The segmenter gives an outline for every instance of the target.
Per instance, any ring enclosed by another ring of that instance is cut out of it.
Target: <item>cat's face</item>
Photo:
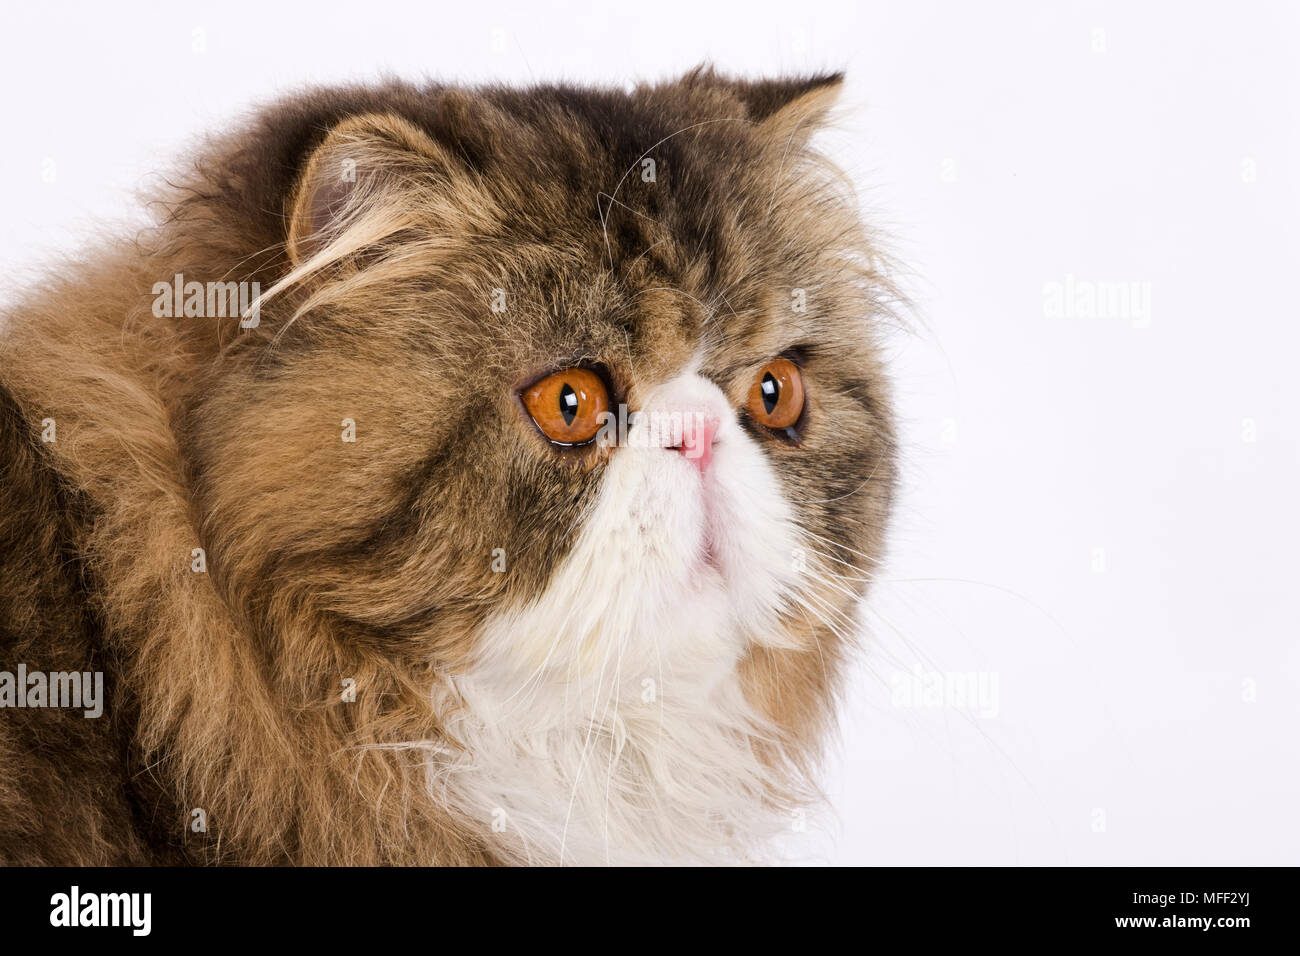
[[[340,639],[499,688],[569,687],[566,706],[597,706],[615,693],[671,693],[674,680],[698,694],[744,666],[778,724],[818,710],[780,697],[823,693],[856,599],[877,564],[893,479],[892,425],[875,337],[881,297],[850,202],[805,147],[834,83],[725,85],[704,79],[629,93],[446,94],[424,119],[406,103],[340,120],[309,151],[288,197],[290,279],[263,304],[260,326],[229,350],[193,423],[207,547],[246,555],[241,587],[258,615],[308,610],[326,617]],[[612,414],[600,436],[589,434],[602,410]]]

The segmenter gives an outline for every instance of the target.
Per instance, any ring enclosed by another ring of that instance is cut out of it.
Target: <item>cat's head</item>
[[[284,257],[270,268],[256,328],[223,330],[222,352],[189,418],[203,535],[227,586],[271,632],[275,615],[316,614],[340,643],[452,676],[589,711],[620,695],[708,696],[713,686],[741,673],[754,706],[795,737],[821,716],[859,595],[878,564],[894,476],[893,425],[877,340],[889,293],[843,181],[807,145],[839,92],[839,76],[743,84],[699,70],[680,81],[619,92],[548,86],[521,92],[398,88],[290,101],[255,130],[271,144],[242,152],[231,179],[278,223]]]

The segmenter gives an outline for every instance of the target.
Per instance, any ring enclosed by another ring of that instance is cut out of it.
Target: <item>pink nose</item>
[[[682,442],[674,448],[697,465],[702,475],[707,473],[712,461],[714,442],[721,422],[717,416],[691,414],[684,416]]]

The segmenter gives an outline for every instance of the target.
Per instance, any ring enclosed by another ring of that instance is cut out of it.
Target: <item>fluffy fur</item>
[[[6,314],[0,334],[0,574],[0,665],[105,672],[108,702],[102,719],[56,710],[0,710],[0,860],[19,863],[484,864],[758,860],[764,842],[810,795],[860,597],[881,554],[894,477],[893,425],[875,337],[892,295],[842,180],[807,145],[838,91],[838,76],[741,83],[700,69],[677,81],[625,92],[550,86],[521,91],[400,85],[315,91],[282,101],[199,149],[194,163],[151,202],[158,222],[133,239],[98,247],[55,268]],[[723,420],[709,479],[667,447],[555,449],[525,417],[517,391],[549,369],[596,365],[631,410],[711,409]],[[797,444],[767,433],[740,412],[757,369],[781,354],[796,355],[809,385],[806,424]],[[187,280],[260,282],[259,319],[154,316],[154,286],[180,272]]]

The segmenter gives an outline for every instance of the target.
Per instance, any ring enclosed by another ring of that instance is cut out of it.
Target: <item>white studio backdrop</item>
[[[850,686],[841,741],[826,781],[833,812],[789,836],[789,852],[804,862],[916,864],[1300,864],[1300,628],[1295,611],[1300,463],[1296,274],[1300,256],[1300,7],[1281,3],[996,3],[553,3],[182,3],[23,5],[7,10],[0,49],[7,113],[0,159],[0,281],[8,293],[51,255],[71,250],[102,221],[139,216],[131,197],[201,134],[276,94],[310,83],[393,75],[470,82],[578,81],[609,84],[675,75],[703,61],[745,76],[844,68],[849,78],[839,123],[821,142],[854,179],[873,225],[886,231],[914,305],[891,348],[904,438],[904,491],[889,559],[866,615],[873,641]]]

